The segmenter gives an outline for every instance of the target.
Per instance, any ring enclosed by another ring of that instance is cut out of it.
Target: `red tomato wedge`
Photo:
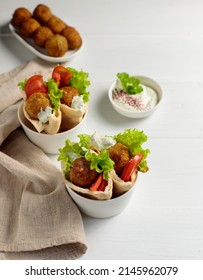
[[[130,160],[126,165],[124,169],[120,178],[124,181],[126,182],[130,181],[132,174],[137,170],[138,166],[141,161],[143,157],[143,155],[142,154],[138,154],[131,159]]]
[[[59,88],[63,86],[64,86],[68,85],[71,79],[72,75],[72,74],[68,69],[61,65],[56,66],[53,70],[52,75],[52,79],[54,79],[57,83]]]
[[[28,97],[34,93],[35,92],[47,93],[48,90],[46,84],[44,83],[42,75],[33,75],[35,76],[31,76],[27,81],[25,85],[25,92],[27,96]]]
[[[89,189],[89,190],[94,191],[104,191],[106,186],[107,186],[107,182],[108,184],[107,180],[103,179],[103,175],[101,174],[100,174],[97,179],[91,186]]]
[[[99,186],[98,191],[104,191],[108,183],[107,180],[103,179],[100,185]]]
[[[99,174],[98,178],[96,180],[91,186],[89,189],[89,190],[94,191],[98,190],[99,187],[103,179],[103,175],[101,174]]]

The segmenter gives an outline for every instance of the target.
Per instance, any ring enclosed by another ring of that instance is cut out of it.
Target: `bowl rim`
[[[142,80],[146,80],[155,85],[158,89],[158,91],[152,87],[147,85],[146,86],[151,87],[156,93],[158,97],[158,101],[156,105],[152,108],[146,111],[131,111],[125,108],[123,108],[118,105],[113,100],[112,95],[112,91],[115,87],[116,83],[117,80],[114,81],[109,88],[108,92],[108,96],[111,103],[113,107],[115,107],[118,111],[132,115],[136,115],[141,116],[142,114],[144,115],[152,113],[156,108],[160,106],[160,104],[162,101],[163,97],[163,93],[162,89],[158,83],[154,80],[146,76],[138,75],[132,75],[135,77],[141,80],[141,82],[142,83],[145,85],[145,84]]]
[[[68,132],[72,132],[73,131],[77,128],[85,121],[87,115],[88,107],[87,110],[84,115],[80,123],[77,124],[77,125],[70,129],[66,131],[57,133],[55,134],[50,134],[40,133],[34,130],[33,130],[26,125],[22,120],[20,116],[20,110],[22,110],[23,102],[24,101],[21,101],[18,107],[17,114],[18,119],[21,125],[27,130],[31,133],[35,134],[36,135],[40,135],[40,137],[44,137],[44,138],[52,136],[57,137],[63,136],[64,135]]]

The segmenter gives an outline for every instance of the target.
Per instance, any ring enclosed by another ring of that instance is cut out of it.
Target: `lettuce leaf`
[[[86,160],[90,161],[91,162],[90,167],[90,169],[94,169],[99,173],[103,173],[103,178],[107,180],[109,177],[109,175],[112,170],[115,162],[110,159],[108,150],[104,150],[97,154],[90,150],[89,149],[85,155]]]
[[[87,160],[91,162],[90,167],[91,169],[95,169],[98,173],[103,173],[103,175],[104,179],[108,179],[110,171],[113,169],[114,162],[110,159],[108,150],[104,150],[97,154],[93,151],[90,148],[90,138],[91,136],[87,134],[81,134],[77,136],[81,139],[76,143],[72,143],[69,139],[65,141],[65,145],[64,147],[59,149],[59,154],[58,158],[59,162],[60,160],[64,162],[65,163],[65,167],[63,171],[65,175],[69,173],[71,167],[74,160],[77,158],[83,157]]]
[[[143,157],[138,167],[140,172],[145,172],[148,170],[147,161],[146,159],[151,150],[147,149],[143,149],[142,144],[146,142],[148,139],[146,135],[145,135],[143,131],[140,131],[136,129],[126,129],[125,131],[114,136],[113,137],[116,141],[117,143],[121,143],[129,148],[129,150],[132,156],[134,156],[137,154],[143,154]]]
[[[67,67],[67,68],[73,75],[70,81],[69,85],[77,89],[82,96],[83,98],[84,103],[87,103],[89,101],[89,97],[90,93],[87,89],[90,85],[90,81],[88,80],[89,74],[83,71],[84,70],[78,71],[73,68]]]
[[[90,148],[90,140],[91,136],[88,134],[81,134],[79,135],[78,136],[78,137],[80,140],[78,144],[81,148],[82,147],[83,150],[86,150]]]
[[[47,82],[47,85],[50,99],[52,107],[56,112],[58,112],[60,104],[60,98],[61,100],[63,93],[62,94],[62,90],[59,89],[57,84],[53,79],[49,79]]]
[[[128,76],[130,75],[124,72],[122,73],[118,73],[117,76],[120,81],[122,86],[126,92],[130,95],[141,93],[143,90],[142,86],[140,84],[140,80],[137,78],[133,76]]]
[[[26,77],[25,80],[23,82],[19,82],[18,84],[18,88],[19,86],[21,90],[24,91],[25,91],[25,86],[27,82],[28,79]]]
[[[59,152],[58,161],[63,161],[65,165],[65,169],[63,170],[64,174],[68,174],[73,162],[76,158],[79,158],[85,155],[86,151],[87,150],[84,150],[80,143],[73,143],[68,139],[67,139],[64,147],[59,149]]]

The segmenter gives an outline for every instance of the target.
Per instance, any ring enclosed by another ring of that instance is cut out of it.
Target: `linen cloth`
[[[25,78],[37,74],[45,75],[51,71],[55,65],[41,61],[37,59],[30,62],[22,64],[10,72],[0,75],[0,259],[37,259],[41,260],[50,259],[75,259],[80,257],[86,252],[87,248],[86,239],[81,215],[78,209],[71,199],[66,190],[63,177],[61,171],[56,168],[44,152],[30,142],[21,128],[17,118],[17,109],[22,96],[17,85],[19,81],[24,81]]]

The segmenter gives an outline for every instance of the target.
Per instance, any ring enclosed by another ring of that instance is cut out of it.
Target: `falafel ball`
[[[33,12],[33,17],[38,20],[41,24],[45,24],[52,16],[52,12],[50,8],[47,6],[43,4],[38,4],[40,5],[37,5]]]
[[[69,49],[76,49],[80,47],[82,43],[82,39],[79,33],[74,27],[68,26],[61,32],[61,36],[62,34],[67,40],[69,45]]]
[[[53,57],[61,57],[65,54],[68,49],[68,43],[65,37],[61,35],[57,34],[56,34],[47,39],[47,40],[45,44],[45,47],[47,51],[48,55],[52,56]]]
[[[90,167],[90,162],[88,161],[84,158],[78,158],[76,159],[75,159],[72,165],[69,174],[66,176],[68,177],[67,179],[77,186],[85,188],[89,188],[97,178],[99,174],[95,171],[97,170],[91,170]]]
[[[15,28],[19,28],[22,23],[23,22],[27,20],[32,17],[32,15],[31,13],[28,9],[23,7],[18,7],[20,8],[17,8],[14,12],[11,22],[12,24]]]
[[[51,29],[45,26],[40,26],[35,32],[33,36],[33,39],[36,45],[43,48],[45,47],[45,44],[47,40],[48,39],[52,36],[54,35]]]
[[[131,157],[131,155],[129,151],[128,147],[120,143],[116,143],[116,144],[109,148],[109,155],[111,159],[115,162],[114,168],[117,175],[121,175],[126,165],[129,161]]]
[[[54,15],[52,15],[52,17],[46,22],[46,26],[50,28],[53,32],[53,33],[58,34],[62,32],[63,30],[64,28],[65,30],[66,25],[60,18]]]
[[[25,105],[25,109],[26,111],[32,119],[38,120],[38,113],[42,110],[40,109],[45,110],[47,106],[51,107],[51,104],[48,95],[44,93],[38,92],[36,92],[31,95],[30,96],[27,100]]]
[[[32,37],[32,36],[36,30],[40,27],[40,23],[36,20],[34,18],[30,18],[28,19],[21,24],[19,30],[20,34],[25,37]]]
[[[61,103],[66,105],[70,107],[71,107],[72,101],[74,96],[79,96],[80,94],[78,90],[70,86],[66,86],[62,87],[59,89],[63,91],[62,99],[61,97]]]

